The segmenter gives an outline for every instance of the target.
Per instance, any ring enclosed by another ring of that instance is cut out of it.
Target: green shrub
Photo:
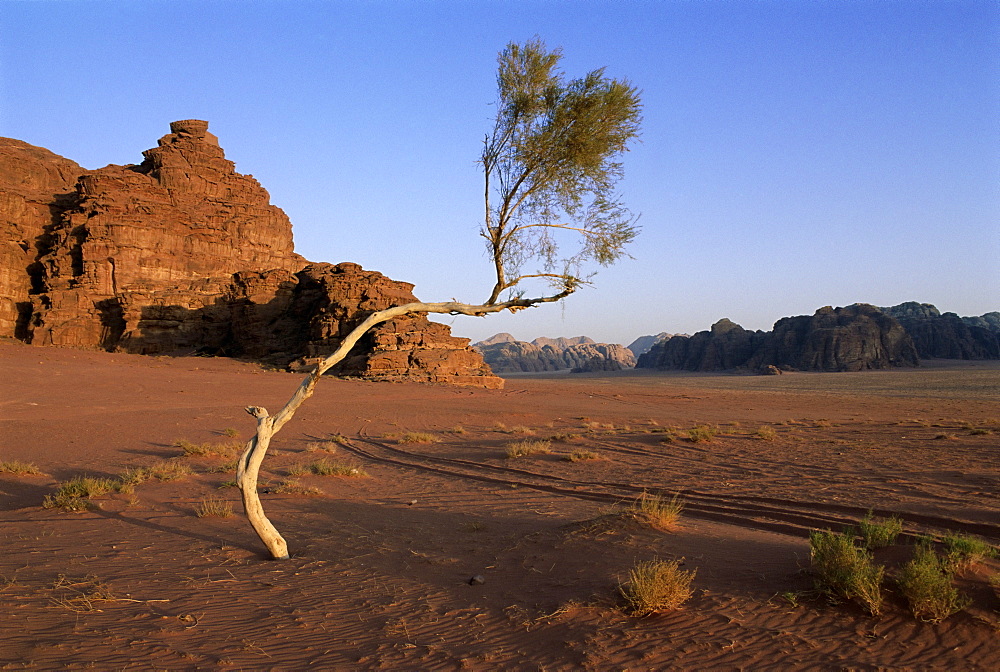
[[[652,560],[640,563],[630,571],[628,581],[618,588],[625,599],[627,612],[635,616],[644,616],[659,612],[675,610],[691,597],[693,592],[690,585],[696,574],[696,570],[685,571],[680,569],[681,560],[668,561]]]
[[[952,584],[952,574],[945,563],[928,544],[919,544],[915,549],[914,557],[901,568],[897,581],[901,594],[906,598],[913,614],[917,619],[936,623],[968,606],[970,600],[958,592]]]
[[[997,553],[996,549],[982,539],[971,535],[955,534],[944,537],[943,542],[945,553],[945,562],[951,572],[961,572],[978,563],[988,558],[996,557]]]
[[[893,516],[879,520],[875,519],[871,510],[859,521],[859,533],[864,541],[866,548],[871,549],[880,548],[891,545],[902,532],[903,526],[902,521],[898,516]]]
[[[875,565],[869,552],[855,545],[853,539],[846,534],[835,533],[828,530],[815,530],[810,533],[811,567],[816,574],[817,588],[823,592],[857,602],[875,617],[881,613],[882,602],[881,585],[885,569],[883,565]]]
[[[717,433],[716,428],[706,425],[700,425],[688,430],[688,440],[694,443],[705,442],[711,442]]]

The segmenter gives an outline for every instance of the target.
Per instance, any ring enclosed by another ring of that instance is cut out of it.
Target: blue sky
[[[699,331],[724,316],[751,329],[768,329],[780,317],[861,301],[883,306],[917,299],[966,316],[1000,308],[1000,3],[985,1],[587,1],[352,2],[7,0],[0,3],[0,134],[45,147],[90,168],[138,162],[175,119],[205,118],[239,171],[255,175],[292,219],[297,251],[313,261],[351,261],[413,284],[421,300],[483,301],[492,285],[479,231],[482,215],[482,177],[475,162],[494,113],[496,54],[509,42],[539,37],[564,51],[563,68],[570,78],[603,66],[609,76],[627,78],[643,92],[644,119],[642,139],[626,157],[621,193],[643,226],[629,258],[597,275],[595,284],[563,302],[512,315],[448,319],[455,334],[478,340],[504,330],[522,339],[579,335],[626,344],[643,333]]]

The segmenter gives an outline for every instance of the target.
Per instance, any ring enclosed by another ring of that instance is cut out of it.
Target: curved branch
[[[237,483],[241,491],[245,511],[252,527],[275,559],[289,559],[287,544],[264,513],[259,497],[257,485],[259,469],[273,436],[291,419],[301,404],[311,396],[320,377],[332,367],[344,359],[364,334],[377,325],[402,316],[427,313],[479,316],[509,310],[514,312],[545,303],[558,301],[574,292],[578,283],[574,278],[566,277],[563,291],[551,296],[528,299],[515,299],[499,303],[475,305],[456,302],[427,303],[415,302],[389,308],[370,314],[343,339],[337,349],[327,357],[305,378],[285,405],[272,417],[263,407],[248,407],[246,411],[258,419],[256,434],[249,442],[238,463],[237,472]]]

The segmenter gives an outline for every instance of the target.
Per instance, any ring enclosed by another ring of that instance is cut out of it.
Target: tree
[[[620,158],[640,130],[641,108],[638,90],[625,81],[605,78],[603,69],[591,72],[582,78],[566,82],[557,67],[562,54],[560,49],[549,51],[537,37],[522,45],[511,43],[499,54],[497,111],[493,130],[485,139],[480,161],[485,177],[485,223],[481,230],[495,269],[495,285],[483,304],[415,302],[370,313],[303,381],[285,406],[273,416],[260,406],[245,409],[257,419],[257,427],[238,463],[237,479],[248,520],[275,560],[289,558],[286,542],[264,514],[257,490],[258,473],[272,437],[291,419],[325,372],[345,358],[363,335],[377,325],[401,316],[428,313],[481,316],[506,310],[513,312],[566,298],[591,279],[586,270],[591,261],[607,266],[625,254],[625,248],[637,234],[636,220],[612,192],[623,171]],[[524,298],[523,282],[535,279],[547,280],[551,289],[537,298]],[[562,256],[559,247],[575,239],[573,252]],[[532,260],[542,265],[532,273],[521,270]]]

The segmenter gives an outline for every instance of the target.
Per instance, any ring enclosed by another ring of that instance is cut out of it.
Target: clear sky
[[[643,136],[626,157],[621,193],[644,227],[628,259],[598,274],[595,287],[583,289],[566,301],[513,315],[447,319],[456,334],[478,340],[504,330],[522,339],[586,334],[599,341],[628,343],[641,334],[702,331],[724,316],[750,329],[768,329],[780,317],[858,302],[888,305],[916,299],[965,316],[1000,310],[1000,3],[990,0],[540,1],[166,1],[0,0],[0,134],[48,148],[89,168],[138,162],[175,119],[205,118],[239,171],[256,176],[293,221],[297,251],[313,261],[351,261],[413,284],[419,299],[482,302],[492,286],[479,229],[482,219],[482,179],[476,160],[494,112],[496,55],[508,42],[539,38],[564,50],[563,68],[570,78],[603,66],[608,76],[627,78],[644,93]]]

